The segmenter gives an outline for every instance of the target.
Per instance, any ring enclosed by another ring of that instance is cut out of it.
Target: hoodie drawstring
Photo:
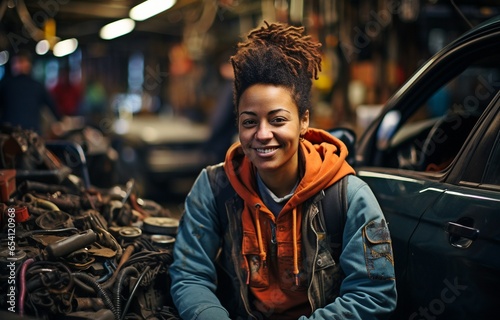
[[[292,226],[293,234],[293,261],[294,265],[293,267],[293,271],[295,278],[295,282],[296,286],[299,286],[300,282],[299,274],[298,259],[298,253],[297,232],[297,215],[296,208],[293,208],[292,214],[293,220],[293,228]]]
[[[261,260],[263,261],[263,265],[266,266],[267,262],[266,252],[264,248],[262,234],[260,223],[260,217],[259,219],[260,213],[260,206],[261,205],[257,204],[255,206],[256,210],[255,215],[255,220],[257,232],[258,242]]]

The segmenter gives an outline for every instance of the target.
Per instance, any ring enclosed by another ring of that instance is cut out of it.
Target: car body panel
[[[471,314],[476,319],[486,319],[496,307],[500,297],[500,278],[498,274],[500,267],[500,254],[484,254],[499,252],[500,244],[500,200],[497,192],[479,190],[451,185],[443,185],[444,189],[437,188],[429,189],[424,193],[434,193],[440,195],[435,203],[427,209],[410,240],[408,264],[408,281],[415,285],[408,286],[413,305],[423,306],[429,308],[429,314],[445,319],[471,319]],[[448,223],[452,223],[478,231],[477,238],[473,240],[460,236],[460,232],[449,232]],[[443,248],[447,253],[443,256]]]

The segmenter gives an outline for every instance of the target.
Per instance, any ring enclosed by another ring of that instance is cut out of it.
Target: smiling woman
[[[317,77],[321,64],[320,44],[303,34],[304,28],[266,22],[264,26],[249,33],[247,41],[239,44],[237,53],[231,59],[234,70],[234,102],[240,139],[228,149],[224,163],[202,170],[185,201],[185,208],[174,248],[174,263],[169,267],[172,280],[171,295],[182,319],[344,319],[387,319],[395,307],[396,295],[391,243],[388,229],[378,203],[367,185],[355,176],[352,167],[346,162],[347,148],[342,142],[325,131],[309,127],[312,79]],[[339,181],[346,181],[343,198],[349,199],[344,214],[335,208],[344,201],[337,199],[322,200],[330,186],[345,185]],[[342,245],[329,243],[337,234],[326,222],[345,214]],[[343,248],[340,256],[336,254],[339,245]],[[228,187],[220,191],[217,186]]]

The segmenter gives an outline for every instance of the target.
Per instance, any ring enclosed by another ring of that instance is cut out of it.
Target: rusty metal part
[[[97,311],[102,309],[105,308],[105,307],[104,303],[101,298],[74,298],[73,309],[75,311],[90,311],[88,310]]]
[[[63,228],[70,228],[74,227],[73,221],[71,216],[67,213],[62,211],[57,210],[55,211],[47,211],[38,217],[35,221],[36,225],[41,229],[46,230],[53,230]]]
[[[22,200],[28,204],[38,207],[44,208],[50,210],[56,211],[60,211],[59,207],[52,202],[44,199],[39,198],[30,193],[26,193],[22,198]]]

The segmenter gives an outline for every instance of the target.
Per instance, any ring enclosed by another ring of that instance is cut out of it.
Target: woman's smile
[[[267,147],[265,148],[255,148],[254,150],[258,151],[256,152],[258,153],[265,156],[269,156],[275,154],[273,153],[279,149],[279,147]]]

